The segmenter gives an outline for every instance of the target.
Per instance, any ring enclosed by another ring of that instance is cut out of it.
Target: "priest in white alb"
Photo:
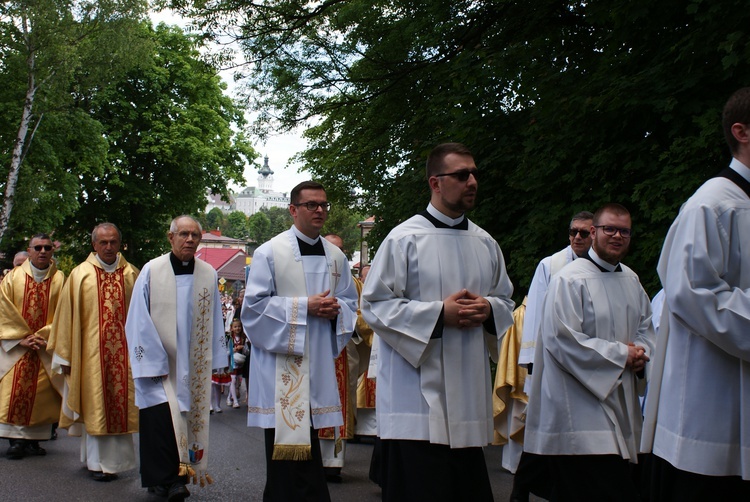
[[[324,187],[315,181],[299,183],[291,192],[290,210],[294,225],[257,249],[249,272],[241,316],[246,333],[252,345],[248,395],[248,426],[265,428],[267,477],[263,500],[330,500],[318,439],[314,429],[343,425],[342,410],[333,362],[351,337],[356,321],[357,293],[346,258],[338,248],[319,236],[330,207]]]
[[[207,471],[209,446],[209,408],[212,370],[227,366],[228,354],[216,272],[209,264],[194,257],[202,235],[200,224],[190,216],[182,215],[171,221],[168,236],[172,251],[145,264],[134,286],[126,324],[128,348],[136,392],[136,404],[139,408],[141,477],[142,486],[148,488],[149,492],[174,500],[182,500],[191,494],[185,485],[191,480],[203,486],[213,481]]]
[[[664,290],[665,298],[659,331],[657,353],[646,405],[643,447],[654,452],[651,500],[701,501],[706,500],[750,500],[750,332],[750,86],[735,91],[725,105],[722,118],[723,131],[733,159],[716,177],[707,181],[685,202],[667,234],[657,268]]]
[[[547,458],[552,481],[552,500],[598,501],[603,500],[640,500],[638,482],[631,477],[630,463],[637,463],[642,422],[637,390],[645,388],[644,368],[654,349],[655,336],[651,322],[650,300],[633,271],[621,263],[630,245],[632,233],[630,212],[624,207],[611,202],[596,211],[591,228],[592,246],[588,253],[566,266],[553,277],[545,299],[536,351],[525,431],[524,450]]]
[[[132,433],[138,432],[138,410],[135,405],[135,390],[130,369],[125,331],[125,321],[133,287],[139,271],[120,254],[121,236],[119,229],[113,223],[101,223],[92,230],[92,245],[94,250],[84,262],[72,270],[61,293],[47,351],[53,354],[53,370],[65,375],[64,401],[59,426],[68,430],[69,435],[81,435],[81,460],[85,462],[94,480],[107,482],[117,478],[117,474],[137,467]]]
[[[492,386],[489,357],[497,358],[500,339],[512,323],[513,302],[510,298],[513,290],[499,245],[488,233],[464,216],[475,204],[479,171],[469,150],[458,142],[435,146],[428,158],[426,172],[431,195],[427,209],[394,228],[379,247],[363,290],[362,315],[380,339],[377,373],[377,421],[382,447],[382,471],[379,475],[384,501],[441,500],[492,501],[493,497],[482,447],[493,441]]]

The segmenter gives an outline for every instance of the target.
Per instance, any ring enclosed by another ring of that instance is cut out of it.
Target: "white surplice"
[[[496,359],[499,348],[499,340],[513,321],[512,285],[507,275],[501,248],[490,235],[472,222],[468,222],[468,230],[437,228],[423,216],[416,215],[392,230],[378,250],[363,290],[362,311],[365,320],[379,337],[377,380],[377,420],[380,438],[418,440],[460,448],[488,445],[493,439],[492,383],[489,365],[488,348]],[[487,299],[491,305],[496,335],[490,335],[481,327],[467,329],[445,326],[439,338],[430,339],[443,310],[443,299],[464,289]],[[447,218],[430,205],[427,211],[442,222]]]
[[[136,391],[135,404],[141,409],[168,402],[161,377],[169,374],[168,356],[151,317],[150,308],[151,299],[150,284],[152,262],[148,262],[143,268],[134,285],[125,328],[130,354],[131,367]],[[189,353],[193,314],[193,274],[175,275],[177,290],[176,315],[177,319],[177,353],[176,357],[177,379],[176,395],[181,412],[190,411],[190,360]],[[228,359],[228,352],[220,301],[213,301],[213,310],[212,369],[224,368]],[[219,298],[217,284],[212,298]],[[138,348],[139,355],[132,353]]]
[[[334,360],[351,337],[356,323],[358,295],[349,270],[335,271],[340,276],[332,294],[337,299],[341,309],[334,328],[330,320],[307,314],[307,297],[324,292],[331,287],[330,255],[341,252],[325,240],[321,239],[327,256],[302,256],[297,241],[297,237],[310,244],[315,243],[292,226],[286,233],[295,258],[303,262],[306,284],[300,284],[299,297],[283,297],[276,294],[275,278],[277,273],[284,273],[284,264],[275,264],[273,250],[270,240],[255,251],[247,282],[241,317],[245,332],[251,344],[251,363],[248,384],[248,426],[275,428],[274,396],[276,385],[276,354],[287,354],[290,343],[290,334],[294,334],[293,354],[302,356],[305,344],[309,344],[309,385],[312,425],[315,429],[339,425],[343,422],[334,365]]]
[[[536,269],[528,291],[522,336],[521,348],[518,359],[518,364],[527,367],[529,363],[533,364],[535,351],[542,312],[542,308],[552,275],[564,266],[577,258],[570,245],[560,251],[541,260]],[[531,377],[526,382],[527,392],[531,382]],[[553,267],[553,260],[556,265]]]
[[[644,347],[647,355],[653,354],[655,336],[651,322],[650,300],[632,269],[621,264],[622,272],[603,272],[589,259],[578,259],[565,267],[553,277],[543,306],[544,310],[534,362],[532,391],[529,400],[524,446],[524,450],[531,453],[551,455],[594,455],[613,454],[636,463],[642,424],[635,373],[625,367],[628,355],[628,342]],[[589,255],[604,267],[609,268],[591,248]]]
[[[647,425],[655,424],[655,429],[644,428],[644,449],[650,449],[653,440],[653,453],[681,470],[711,476],[739,476],[750,481],[750,332],[750,198],[738,185],[726,178],[715,178],[708,181],[684,204],[667,235],[657,269],[665,292],[665,304],[659,334],[659,349],[646,405]],[[750,181],[750,169],[734,158],[730,167]]]

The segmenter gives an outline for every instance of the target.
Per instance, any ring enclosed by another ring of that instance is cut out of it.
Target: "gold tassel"
[[[272,460],[281,460],[304,461],[312,459],[311,449],[311,445],[282,445],[276,444],[273,449]]]

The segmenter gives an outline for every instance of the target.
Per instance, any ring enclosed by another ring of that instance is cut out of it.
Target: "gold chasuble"
[[[126,316],[134,283],[139,271],[120,255],[116,271],[109,273],[104,270],[95,254],[91,253],[86,261],[72,271],[63,289],[50,336],[48,350],[69,363],[72,372],[66,378],[68,392],[60,419],[60,427],[68,428],[75,423],[85,423],[87,434],[95,436],[134,433],[138,431],[138,410],[134,404],[135,390],[129,363],[125,326]]]
[[[0,338],[4,345],[0,352],[0,423],[24,427],[44,426],[58,421],[61,405],[62,377],[51,373],[51,357],[44,349],[32,350],[17,344],[7,352],[5,348],[6,341],[20,340],[33,333],[48,340],[58,298],[64,282],[64,274],[51,263],[42,282],[35,282],[28,259],[23,265],[15,268],[5,277],[0,286]]]

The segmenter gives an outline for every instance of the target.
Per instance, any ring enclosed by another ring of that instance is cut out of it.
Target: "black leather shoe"
[[[13,460],[22,459],[25,455],[25,440],[11,440],[11,444],[6,453],[6,457]]]
[[[27,441],[25,447],[25,453],[30,456],[43,456],[47,453],[45,449],[40,446],[38,441]]]
[[[157,496],[165,498],[167,497],[169,489],[167,486],[163,486],[160,485],[156,486],[148,487],[147,491]]]
[[[113,473],[105,473],[101,471],[91,471],[92,477],[95,481],[106,482],[112,481],[118,479],[117,475]]]
[[[185,484],[177,482],[179,483],[174,483],[170,486],[168,491],[167,498],[168,502],[180,502],[189,497],[190,493]]]

